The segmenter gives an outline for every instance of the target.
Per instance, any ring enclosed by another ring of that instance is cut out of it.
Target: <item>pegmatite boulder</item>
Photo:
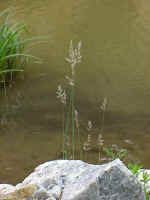
[[[131,173],[119,159],[117,159],[107,164],[101,165],[97,165],[89,164],[79,160],[62,160],[50,161],[40,165],[36,168],[34,172],[29,175],[23,182],[15,186],[16,191],[19,191],[19,198],[21,198],[24,190],[28,195],[27,189],[32,188],[32,195],[30,191],[30,197],[24,195],[23,199],[27,200],[31,200],[35,199],[40,200],[145,200],[144,194],[141,183],[137,180],[135,176]]]

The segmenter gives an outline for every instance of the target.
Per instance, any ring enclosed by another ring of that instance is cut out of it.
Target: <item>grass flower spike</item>
[[[70,41],[69,54],[69,58],[65,58],[65,60],[71,64],[72,74],[73,77],[75,73],[75,68],[76,64],[80,63],[82,58],[81,53],[80,55],[80,51],[82,44],[81,40],[78,44],[78,47],[74,49],[73,46],[72,40]]]
[[[59,101],[63,104],[66,104],[67,94],[66,96],[66,91],[62,89],[62,87],[60,84],[57,89],[56,94],[57,98],[61,100]]]

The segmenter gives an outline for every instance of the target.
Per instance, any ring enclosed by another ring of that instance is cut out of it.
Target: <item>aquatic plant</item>
[[[36,38],[30,38],[22,39],[23,34],[26,32],[25,25],[17,23],[12,24],[10,20],[11,14],[9,9],[3,11],[0,15],[0,83],[4,85],[5,87],[6,82],[8,82],[13,79],[13,75],[17,72],[22,72],[24,66],[27,62],[29,58],[34,58],[37,60],[39,59],[29,54],[25,53],[25,48],[28,41],[32,41]]]

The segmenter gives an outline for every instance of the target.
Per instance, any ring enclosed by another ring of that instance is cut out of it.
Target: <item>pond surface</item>
[[[47,36],[46,41],[33,47],[30,52],[44,60],[40,65],[32,62],[26,66],[24,74],[18,78],[11,88],[7,88],[6,96],[1,89],[0,108],[0,162],[0,183],[10,183],[15,184],[23,180],[25,176],[31,172],[38,164],[47,161],[61,158],[62,144],[62,117],[61,106],[56,97],[56,89],[59,84],[66,85],[65,76],[70,73],[70,67],[64,58],[68,56],[68,49],[70,40],[72,40],[76,46],[79,39],[83,43],[81,53],[83,57],[82,63],[77,66],[76,71],[77,82],[76,89],[76,107],[79,113],[80,131],[82,143],[87,139],[87,123],[89,119],[94,123],[92,140],[93,146],[92,150],[85,155],[85,160],[95,164],[98,160],[98,153],[96,149],[97,136],[101,125],[101,114],[98,109],[104,97],[107,97],[108,101],[107,111],[105,114],[105,123],[103,135],[105,145],[109,146],[116,143],[120,148],[126,148],[133,157],[141,162],[146,168],[150,168],[150,153],[149,149],[150,133],[150,15],[149,10],[150,6],[150,2],[143,0],[128,0],[124,1],[116,0],[49,0],[1,0],[0,11],[10,7],[14,12],[14,21],[16,21],[27,24],[30,35],[37,36]]]

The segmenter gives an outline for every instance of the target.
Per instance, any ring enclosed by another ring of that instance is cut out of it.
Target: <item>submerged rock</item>
[[[137,180],[135,176],[131,173],[119,159],[103,165],[97,165],[89,164],[79,160],[62,160],[50,161],[43,164],[37,167],[34,172],[29,175],[23,182],[15,186],[16,191],[20,194],[23,190],[27,192],[27,189],[31,191],[30,196],[24,196],[24,200],[31,200],[35,199],[40,200],[145,200],[144,194],[141,183]],[[34,187],[33,191],[30,189]]]

